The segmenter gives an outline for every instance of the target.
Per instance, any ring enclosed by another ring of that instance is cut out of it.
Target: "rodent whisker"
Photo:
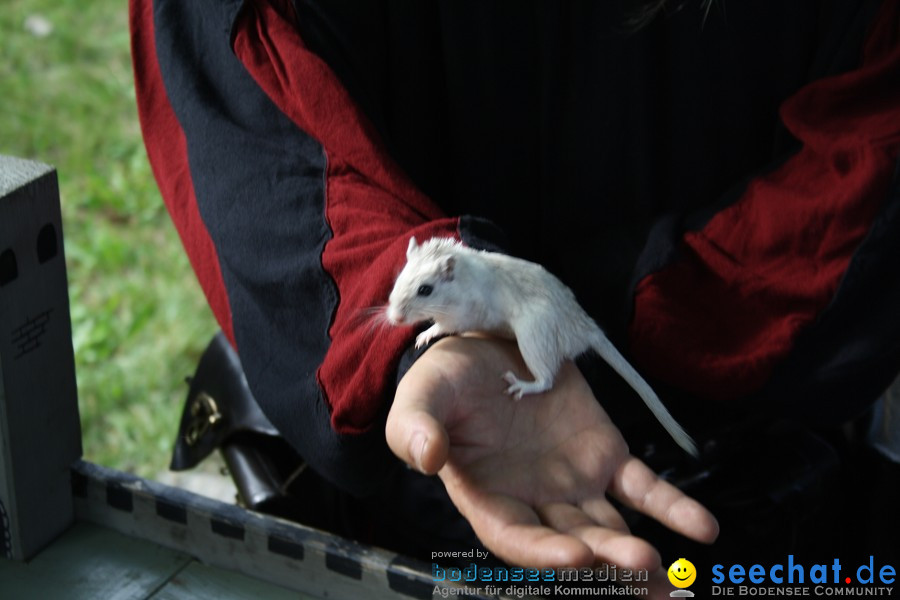
[[[386,329],[391,326],[387,316],[387,305],[379,305],[360,309],[356,316],[358,322],[368,324],[367,333],[371,335],[379,331]]]

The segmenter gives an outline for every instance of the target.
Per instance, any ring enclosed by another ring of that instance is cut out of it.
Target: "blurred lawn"
[[[56,166],[60,182],[73,331],[85,456],[94,462],[151,477],[166,468],[186,389],[182,379],[192,372],[201,351],[216,328],[155,185],[140,136],[133,89],[125,0],[3,0],[0,20],[0,153],[39,160]]]

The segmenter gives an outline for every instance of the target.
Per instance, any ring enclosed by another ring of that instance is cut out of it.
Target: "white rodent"
[[[406,253],[407,261],[397,278],[390,294],[386,315],[392,325],[408,325],[431,320],[433,325],[418,335],[415,347],[422,347],[437,336],[478,331],[516,340],[522,358],[534,378],[532,382],[522,380],[509,371],[502,376],[509,385],[506,392],[520,400],[525,394],[536,394],[550,389],[563,360],[571,360],[592,349],[604,360],[636,391],[663,426],[679,445],[692,456],[697,456],[697,447],[691,438],[671,415],[653,390],[612,344],[601,329],[580,306],[571,290],[539,264],[493,252],[474,250],[450,238],[433,238],[420,245],[412,236]]]

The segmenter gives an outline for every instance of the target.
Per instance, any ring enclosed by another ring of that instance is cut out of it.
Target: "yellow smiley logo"
[[[695,581],[697,572],[693,564],[689,561],[683,558],[678,558],[669,568],[667,574],[672,585],[678,588],[687,588]]]

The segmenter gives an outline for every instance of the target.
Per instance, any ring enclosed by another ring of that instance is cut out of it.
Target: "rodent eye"
[[[417,291],[417,295],[425,297],[430,296],[433,291],[433,286],[425,284],[419,287]]]

